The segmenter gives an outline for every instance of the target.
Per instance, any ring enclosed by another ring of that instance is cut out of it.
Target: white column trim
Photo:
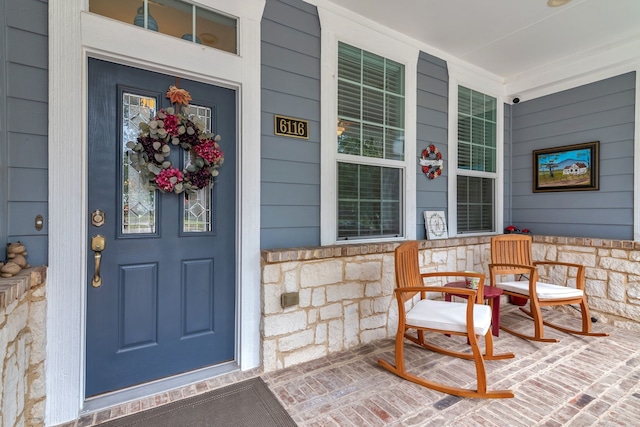
[[[638,65],[635,70],[635,111],[634,134],[634,165],[633,169],[634,173],[633,220],[633,241],[640,241],[640,171],[639,167],[640,163],[640,65]]]
[[[72,420],[78,416],[82,400],[84,325],[85,278],[86,220],[86,148],[84,143],[86,132],[83,85],[79,83],[85,80],[85,68],[83,64],[83,53],[78,43],[81,34],[80,13],[84,0],[57,2],[49,5],[49,180],[49,230],[47,286],[47,336],[45,425],[53,425]]]
[[[238,326],[237,355],[241,370],[259,367],[260,359],[260,196],[255,190],[260,184],[260,22],[266,0],[199,0],[201,4],[239,17],[239,55],[189,45],[171,37],[147,31],[84,12],[87,2],[83,0],[56,1],[49,8],[49,236],[49,262],[47,288],[47,344],[45,425],[61,424],[78,418],[84,401],[84,334],[86,289],[87,185],[86,99],[87,57],[92,56],[234,88],[238,94],[238,219],[237,228]],[[161,38],[163,51],[174,45],[173,54],[161,59],[155,51]]]

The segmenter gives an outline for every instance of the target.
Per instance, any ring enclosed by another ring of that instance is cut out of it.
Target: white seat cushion
[[[436,300],[422,299],[406,314],[406,321],[407,325],[452,332],[467,332],[466,315],[467,303],[449,302]],[[491,319],[492,315],[490,306],[475,304],[474,309],[474,331],[476,335],[484,336],[491,325]]]
[[[548,300],[570,298],[578,298],[583,296],[583,291],[579,289],[540,282],[536,282],[536,292],[539,300]],[[496,286],[504,290],[525,295],[529,294],[529,281],[514,281],[512,282],[505,282],[497,283]]]

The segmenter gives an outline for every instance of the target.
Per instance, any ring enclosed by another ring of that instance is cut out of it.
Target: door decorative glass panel
[[[195,194],[191,193],[185,196],[185,203],[183,215],[183,231],[187,233],[194,232],[210,232],[212,229],[211,209],[212,197],[212,190],[208,188],[201,189]],[[192,116],[197,118],[203,123],[205,132],[212,132],[212,113],[211,108],[190,104],[189,107]],[[184,163],[185,168],[189,165],[190,159],[185,156]]]
[[[138,171],[132,166],[129,158],[130,152],[124,145],[122,150],[124,154],[122,185],[122,234],[155,233],[156,229],[155,221],[156,217],[155,191],[146,189]],[[135,141],[139,131],[139,125],[143,122],[147,123],[156,115],[156,99],[127,92],[123,92],[122,109],[123,113],[122,124],[122,132],[124,144],[129,141]]]

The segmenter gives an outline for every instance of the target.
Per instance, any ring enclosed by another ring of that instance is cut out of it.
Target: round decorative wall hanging
[[[435,146],[432,144],[425,148],[422,152],[420,159],[420,163],[423,172],[428,178],[433,179],[441,175],[443,168],[443,164],[442,155]]]

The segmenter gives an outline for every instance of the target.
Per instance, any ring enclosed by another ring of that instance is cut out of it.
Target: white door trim
[[[86,128],[87,114],[86,96],[87,58],[91,56],[236,89],[238,93],[238,162],[237,285],[237,347],[238,363],[243,371],[260,365],[260,250],[259,246],[260,218],[260,195],[256,190],[260,183],[260,22],[266,0],[199,0],[200,4],[237,16],[239,20],[239,56],[187,43],[177,39],[83,12],[87,2],[83,0],[69,0],[49,5],[49,261],[47,291],[46,425],[56,425],[79,418],[84,401],[84,341],[87,216],[87,132]],[[172,52],[163,58],[160,52]]]

